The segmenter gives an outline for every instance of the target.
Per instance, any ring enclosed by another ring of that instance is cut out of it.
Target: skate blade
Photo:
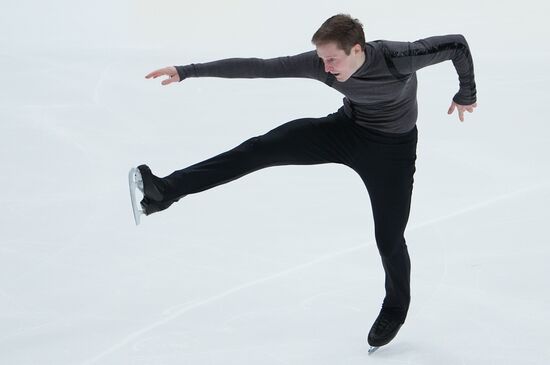
[[[128,177],[130,194],[133,213],[134,218],[136,226],[140,224],[140,218],[142,214],[144,214],[136,197],[136,189],[142,191],[143,185],[141,175],[137,168],[132,168],[129,173]]]
[[[371,355],[372,354],[379,349],[379,347],[373,346],[371,346],[368,351],[368,355]]]

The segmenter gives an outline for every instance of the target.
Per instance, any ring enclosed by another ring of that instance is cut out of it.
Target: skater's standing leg
[[[383,302],[381,313],[369,335],[369,342],[374,346],[380,346],[390,341],[396,334],[406,317],[410,301],[410,261],[404,234],[409,216],[415,169],[417,134],[417,130],[415,126],[410,132],[400,135],[392,136],[379,132],[362,129],[365,140],[362,152],[356,157],[355,170],[359,173],[367,188],[370,197],[375,227],[375,237],[385,273],[385,285],[386,295]]]

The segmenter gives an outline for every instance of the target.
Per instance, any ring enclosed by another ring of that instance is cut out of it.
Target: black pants
[[[404,237],[404,233],[409,215],[416,156],[417,128],[403,134],[387,134],[362,127],[347,117],[341,110],[321,118],[305,118],[287,122],[262,135],[251,138],[231,150],[173,173],[161,180],[165,186],[164,201],[158,203],[158,210],[164,209],[187,194],[197,193],[231,181],[254,171],[271,166],[286,165],[306,165],[328,163],[346,164],[359,174],[368,190],[374,217],[376,242],[385,272],[385,283],[386,295],[383,306],[399,309],[406,314],[410,300],[410,261]]]

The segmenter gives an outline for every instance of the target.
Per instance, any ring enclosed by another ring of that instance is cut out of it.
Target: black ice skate
[[[164,185],[160,179],[152,174],[150,168],[146,165],[141,165],[136,168],[132,168],[129,173],[129,185],[134,218],[136,225],[140,225],[140,219],[141,215],[147,215],[167,208],[171,204],[160,203],[163,199]],[[139,204],[136,194],[138,189],[143,194],[143,199]]]
[[[129,175],[129,185],[133,211],[136,225],[140,225],[140,219],[141,215],[149,215],[166,209],[175,202],[176,202],[183,196],[167,199],[164,194],[167,187],[166,182],[160,178],[152,174],[150,168],[146,165],[141,165],[136,168],[131,168]],[[143,198],[139,204],[136,195],[137,189],[142,193]]]
[[[150,169],[147,165],[141,165],[137,167],[142,178],[143,183],[143,187],[142,191],[145,197],[153,201],[157,201],[158,202],[163,201],[164,197],[165,184],[163,183],[161,179],[153,175]]]
[[[388,344],[397,334],[405,319],[405,315],[401,309],[382,308],[381,312],[375,321],[368,335],[368,342],[371,347],[367,353],[371,354],[376,351],[381,346]]]

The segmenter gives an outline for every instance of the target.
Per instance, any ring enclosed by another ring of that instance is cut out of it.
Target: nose
[[[327,72],[327,73],[332,71],[334,70],[333,67],[325,64],[325,72]]]

